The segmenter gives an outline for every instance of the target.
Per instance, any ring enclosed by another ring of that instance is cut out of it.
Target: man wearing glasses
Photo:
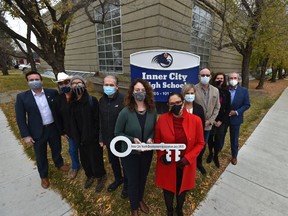
[[[209,84],[209,82],[211,78],[211,73],[209,69],[205,68],[199,72],[199,83],[195,85],[196,92],[195,93],[195,102],[199,104],[203,107],[205,116],[205,123],[204,134],[205,144],[208,142],[209,134],[212,128],[214,122],[217,116],[220,109],[219,92],[217,88]],[[197,158],[197,167],[202,174],[205,175],[206,171],[202,164],[202,158],[205,151],[206,144]]]
[[[50,184],[48,176],[47,142],[48,142],[52,153],[52,157],[55,165],[61,172],[67,172],[69,168],[63,163],[63,159],[61,155],[61,138],[57,130],[52,113],[52,108],[54,99],[58,94],[57,90],[53,89],[47,89],[42,87],[42,76],[37,72],[32,71],[26,74],[26,79],[30,88],[30,89],[17,95],[15,107],[17,123],[20,131],[21,136],[26,144],[33,146],[37,164],[38,171],[41,179],[41,185],[44,189],[48,188]]]
[[[71,96],[72,91],[71,90],[70,84],[71,76],[69,76],[65,73],[64,72],[60,72],[57,76],[57,81],[55,81],[58,85],[61,94],[56,97],[54,102],[55,122],[61,136],[63,136],[67,139],[69,146],[69,152],[72,164],[72,168],[69,173],[69,175],[68,175],[70,179],[74,179],[77,175],[80,168],[79,156],[78,151],[78,147],[77,145],[71,137],[69,127],[70,129],[70,119],[69,104]]]

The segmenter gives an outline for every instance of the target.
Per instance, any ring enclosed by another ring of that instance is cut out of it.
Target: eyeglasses
[[[71,85],[79,85],[80,86],[85,84],[82,82],[72,82]]]
[[[172,102],[168,103],[169,106],[180,105],[182,104],[182,101],[175,101],[177,102]]]
[[[70,80],[65,80],[61,82],[58,82],[58,85],[65,85],[63,84],[68,85],[70,82]]]
[[[207,76],[205,77],[210,77],[210,75],[206,74],[202,74],[199,76],[203,77]]]

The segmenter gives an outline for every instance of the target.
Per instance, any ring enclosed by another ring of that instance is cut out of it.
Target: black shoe
[[[209,153],[209,154],[206,161],[207,163],[211,163],[212,161],[213,156],[213,152]]]
[[[202,166],[204,165],[198,165],[197,167],[199,171],[200,171],[202,175],[205,175],[207,173],[204,167]]]
[[[121,197],[122,199],[126,199],[128,196],[128,191],[124,189],[123,189],[121,193]]]
[[[93,183],[94,181],[94,177],[91,177],[87,178],[87,179],[84,186],[85,189],[89,188]]]
[[[97,184],[95,190],[97,192],[101,192],[105,186],[106,180],[107,180],[107,176],[105,175],[101,177],[97,180]]]
[[[217,155],[215,155],[213,159],[214,163],[217,168],[221,167],[220,166],[219,160]]]
[[[119,180],[121,181],[115,181],[108,186],[108,192],[112,192],[116,190],[123,182],[123,179]]]

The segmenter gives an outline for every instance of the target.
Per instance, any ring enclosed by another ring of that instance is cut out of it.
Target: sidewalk
[[[11,131],[6,118],[1,109],[0,110],[0,159],[1,163],[0,168],[0,216],[29,216],[33,215],[42,216],[66,216],[73,215],[73,211],[68,203],[62,200],[61,196],[51,189],[44,190],[40,184],[40,178],[37,169],[32,160],[29,160],[23,150],[22,146]]]
[[[234,166],[230,164],[209,192],[205,200],[201,202],[197,209],[192,216],[284,216],[288,215],[288,87],[266,115],[246,142],[239,152],[238,159],[238,164]]]

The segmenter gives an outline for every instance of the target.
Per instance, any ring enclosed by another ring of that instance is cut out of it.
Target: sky
[[[14,31],[24,37],[26,37],[27,29],[26,24],[20,19],[13,19],[10,15],[6,14],[6,18],[8,22],[8,26],[14,30]],[[37,41],[35,36],[32,32],[31,37],[31,41],[36,45],[37,45]]]

